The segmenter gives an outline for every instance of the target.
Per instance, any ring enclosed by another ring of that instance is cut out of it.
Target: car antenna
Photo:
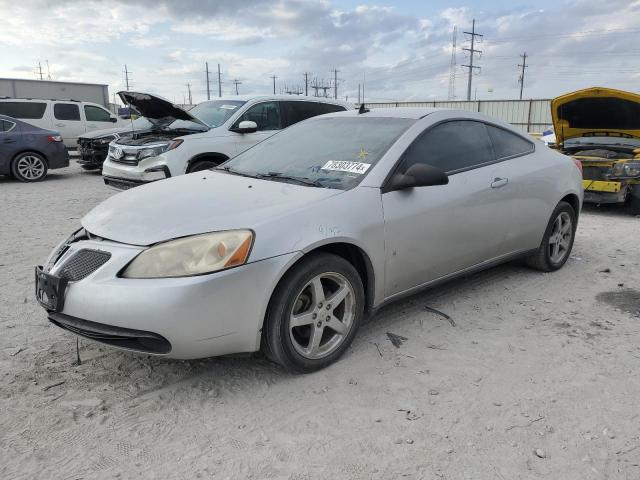
[[[358,112],[358,114],[362,114],[370,112],[370,109],[366,108],[364,103],[365,102],[361,103]]]

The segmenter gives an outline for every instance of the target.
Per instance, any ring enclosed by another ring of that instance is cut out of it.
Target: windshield
[[[295,125],[271,137],[225,163],[221,168],[229,172],[258,177],[267,177],[274,180],[288,181],[309,184],[316,186],[347,190],[357,185],[391,146],[399,136],[413,124],[415,120],[400,118],[371,118],[350,116],[344,117],[314,118]]]
[[[198,104],[189,111],[190,114],[196,117],[205,123],[211,128],[217,127],[223,124],[227,120],[246,102],[234,100],[218,100],[216,101],[209,101]]]

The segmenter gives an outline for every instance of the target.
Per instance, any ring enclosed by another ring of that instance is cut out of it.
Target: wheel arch
[[[13,155],[10,166],[13,164],[20,155],[28,153],[33,153],[38,155],[41,156],[47,165],[47,169],[49,166],[49,161],[47,156],[43,153],[42,152],[32,148],[28,148],[30,149],[26,149],[19,151]]]
[[[576,218],[579,217],[580,213],[580,200],[578,196],[574,193],[570,193],[566,195],[559,201],[563,201],[571,205],[574,210],[576,214]]]
[[[185,172],[189,172],[192,166],[198,162],[203,160],[207,160],[217,162],[218,164],[223,162],[229,159],[227,155],[217,152],[207,152],[201,153],[196,155],[189,160],[186,165]]]

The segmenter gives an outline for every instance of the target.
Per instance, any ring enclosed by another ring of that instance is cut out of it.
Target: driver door
[[[420,187],[384,193],[382,197],[385,226],[385,246],[386,254],[385,297],[389,297],[490,260],[498,256],[510,219],[508,202],[503,202],[503,192],[496,180],[503,176],[501,164],[495,162],[493,148],[483,123],[465,120],[456,120],[439,124],[427,130],[410,145],[401,159],[399,168],[402,172],[415,163],[426,163],[449,173],[448,185]]]
[[[252,121],[256,123],[258,127],[257,131],[252,133],[234,133],[235,137],[234,142],[237,154],[241,153],[251,147],[276,133],[282,129],[282,125],[279,102],[275,101],[268,101],[255,104],[251,106],[236,120],[231,128],[235,128],[243,121]]]

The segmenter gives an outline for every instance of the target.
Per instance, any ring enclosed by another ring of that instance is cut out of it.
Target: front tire
[[[525,263],[532,268],[547,272],[558,270],[565,264],[569,257],[573,246],[577,224],[577,216],[575,211],[571,205],[562,200],[556,207],[552,214],[540,245],[537,251],[532,255],[526,258]]]
[[[362,281],[356,269],[347,261],[341,257],[325,253],[317,253],[304,258],[290,270],[280,282],[271,300],[262,331],[262,349],[267,357],[292,371],[307,373],[321,369],[336,361],[350,345],[357,332],[363,316],[365,299]]]
[[[193,165],[191,165],[188,172],[186,173],[191,173],[211,169],[217,166],[218,164],[213,161],[207,160],[196,161]]]
[[[44,157],[34,152],[24,152],[17,155],[14,159],[11,165],[11,172],[14,177],[20,181],[25,182],[35,182],[40,181],[46,177],[48,169],[47,163]]]

